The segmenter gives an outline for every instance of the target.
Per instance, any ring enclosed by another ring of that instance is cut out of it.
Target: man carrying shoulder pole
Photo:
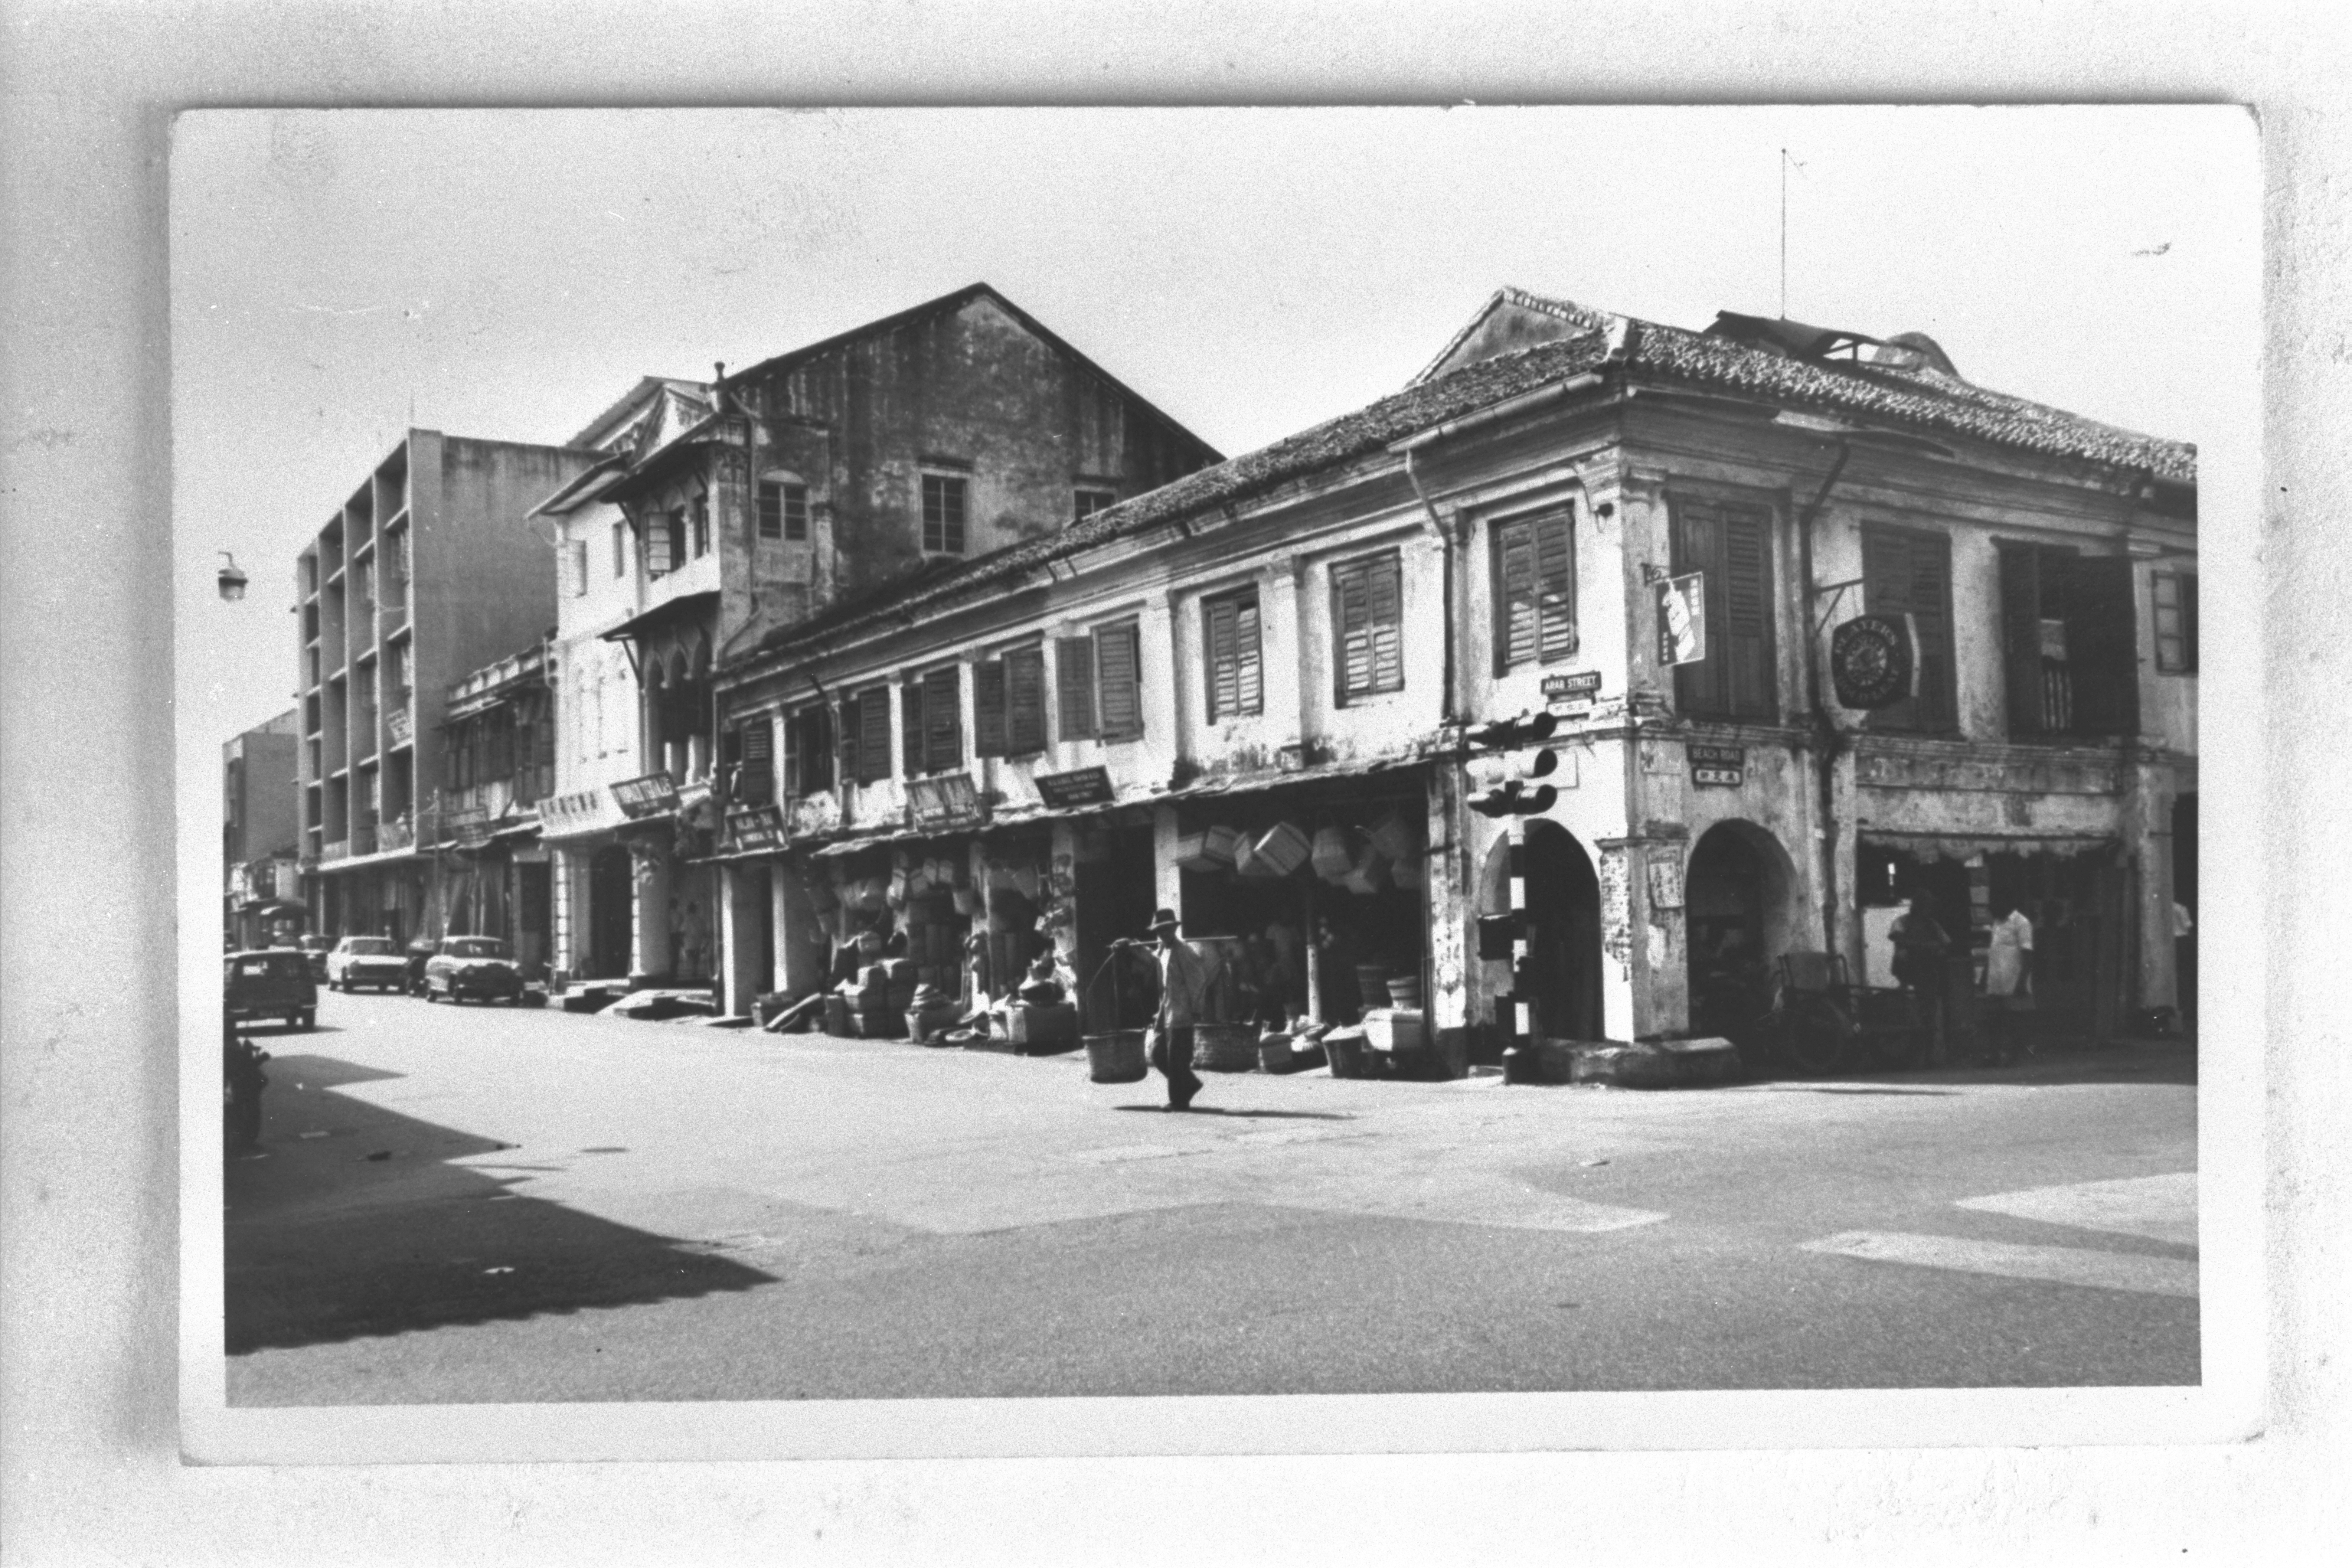
[[[1203,1084],[1192,1068],[1194,1026],[1203,1005],[1209,975],[1203,961],[1178,938],[1180,923],[1172,910],[1157,910],[1150,931],[1156,942],[1161,983],[1160,1002],[1149,1052],[1150,1062],[1167,1079],[1170,1111],[1185,1111]]]

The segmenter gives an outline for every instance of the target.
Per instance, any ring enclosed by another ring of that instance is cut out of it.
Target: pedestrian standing
[[[1170,1110],[1185,1111],[1203,1084],[1192,1068],[1195,1025],[1203,1007],[1210,977],[1206,964],[1178,936],[1180,922],[1171,909],[1157,910],[1149,931],[1157,943],[1161,991],[1150,1053],[1150,1061],[1167,1079]]]
[[[1928,1030],[1930,1064],[1941,1066],[1946,1058],[1945,994],[1946,956],[1950,945],[1948,934],[1933,917],[1927,899],[1916,895],[1890,927],[1889,935],[1895,950],[1893,974],[1906,992],[1912,1027]]]
[[[2024,1016],[2033,1010],[2032,977],[2034,938],[2032,924],[2011,899],[2002,898],[1995,901],[1998,913],[1991,927],[1985,978],[1986,1017],[1990,1064],[1996,1067],[2011,1065],[2023,1054],[2022,1040]]]

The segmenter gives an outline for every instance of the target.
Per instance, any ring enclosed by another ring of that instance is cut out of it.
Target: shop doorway
[[[2117,1033],[2124,1005],[2125,922],[2124,873],[2111,847],[2070,856],[2052,853],[1988,855],[1984,870],[1990,912],[2014,906],[2025,913],[2034,931],[2032,1030],[2047,1037],[2099,1038]]]
[[[1703,833],[1693,848],[1685,875],[1687,982],[1692,1027],[1700,1033],[1727,1035],[1745,1025],[1778,957],[1795,946],[1792,900],[1795,868],[1777,837],[1755,823],[1735,819],[1717,823]]]
[[[1083,1013],[1088,1033],[1145,1025],[1156,1003],[1156,970],[1148,960],[1121,968],[1116,1010],[1109,977],[1095,984],[1118,940],[1150,941],[1148,927],[1156,907],[1156,861],[1150,826],[1106,831],[1099,856],[1080,858],[1076,867],[1077,982],[1084,993]]]
[[[634,897],[635,891],[631,856],[625,847],[614,843],[598,849],[591,859],[588,895],[587,977],[594,978],[625,978],[630,972]]]
[[[1538,1037],[1597,1040],[1604,1037],[1600,889],[1592,860],[1572,835],[1553,822],[1537,821],[1527,824],[1522,852],[1534,993],[1533,1033]],[[1498,845],[1487,864],[1487,912],[1507,912],[1510,907],[1508,845]],[[1506,960],[1488,963],[1486,994],[1493,997],[1511,989],[1510,965]]]
[[[516,885],[516,926],[514,952],[519,962],[534,973],[543,972],[551,928],[551,868],[546,861],[523,861],[515,863]]]

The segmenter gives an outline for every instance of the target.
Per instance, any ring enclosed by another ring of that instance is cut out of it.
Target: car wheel
[[[315,1028],[315,1010],[305,1010],[299,1014],[296,1026],[301,1030],[307,1031]]]

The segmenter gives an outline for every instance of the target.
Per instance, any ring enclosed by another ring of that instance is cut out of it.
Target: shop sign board
[[[1542,678],[1541,689],[1548,708],[1570,716],[1589,715],[1597,698],[1601,680],[1601,671],[1589,670],[1551,674]]]
[[[1097,766],[1055,774],[1035,775],[1034,783],[1045,803],[1050,807],[1059,809],[1096,804],[1109,804],[1113,798],[1112,786],[1106,767]]]
[[[551,858],[549,847],[543,843],[530,843],[514,846],[510,852],[510,858],[513,862],[520,864],[538,864],[548,863]]]
[[[967,773],[953,773],[934,778],[910,781],[907,787],[908,815],[913,826],[929,828],[979,825],[986,819],[972,781]]]
[[[1704,573],[1665,578],[1656,584],[1660,665],[1669,667],[1705,661],[1706,656]]]
[[[772,804],[733,808],[727,813],[727,837],[737,850],[776,850],[783,848],[788,836],[782,811]]]
[[[1831,662],[1835,696],[1840,706],[1857,710],[1874,710],[1916,696],[1917,674],[1916,637],[1911,615],[1860,615],[1839,625],[1832,635]]]
[[[1677,859],[1661,857],[1647,859],[1646,868],[1650,907],[1654,910],[1680,909],[1685,906],[1682,868]]]
[[[463,847],[477,848],[486,846],[490,838],[493,820],[486,807],[470,807],[446,813],[444,819],[445,827],[452,838]]]
[[[675,813],[678,807],[679,798],[676,782],[667,773],[654,773],[611,784],[614,797],[625,816],[632,819],[641,819]]]
[[[1691,743],[1686,748],[1691,769],[1694,784],[1737,787],[1744,784],[1744,747]]]

